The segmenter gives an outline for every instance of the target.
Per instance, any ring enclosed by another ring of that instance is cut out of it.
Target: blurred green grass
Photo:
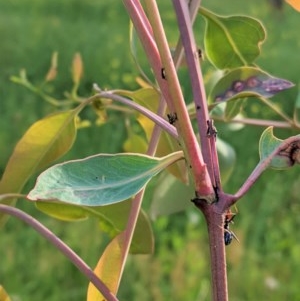
[[[0,131],[0,166],[2,170],[15,144],[29,125],[50,112],[52,108],[32,93],[10,82],[9,77],[17,74],[21,68],[25,68],[31,81],[40,83],[48,69],[52,51],[59,51],[59,75],[53,86],[55,96],[60,97],[71,85],[70,66],[74,53],[79,51],[82,55],[85,67],[80,93],[89,96],[93,82],[109,88],[135,88],[134,77],[137,73],[129,54],[128,31],[128,17],[120,1],[102,2],[72,0],[44,2],[37,0],[16,0],[0,2]],[[241,242],[234,242],[227,248],[228,258],[230,300],[300,300],[298,281],[300,274],[300,242],[299,167],[288,171],[268,171],[241,201],[238,206],[239,213],[233,227]],[[156,238],[155,256],[144,256],[130,257],[120,289],[119,300],[210,300],[209,266],[206,229],[201,215],[193,210],[158,219],[153,225]],[[0,281],[15,300],[85,300],[87,282],[85,278],[53,248],[32,230],[16,220],[11,219],[1,231],[0,250]],[[258,61],[261,66],[274,75],[286,78],[298,84],[299,80],[299,57],[300,41],[298,31],[300,15],[285,6],[282,12],[270,6],[268,1],[257,1],[245,2],[233,0],[229,3],[220,5],[220,1],[203,1],[206,6],[221,14],[243,13],[262,20],[268,31],[268,40],[264,43],[262,54]],[[70,245],[93,267],[107,242],[107,237],[98,233],[96,221],[69,224],[56,221],[42,215],[33,208],[31,204],[19,202],[19,207],[39,218]],[[237,148],[238,160],[234,173],[226,188],[230,192],[236,191],[258,161],[258,139],[263,129],[250,127],[234,133],[223,132],[219,127],[219,134]],[[103,127],[80,130],[76,143],[68,157],[82,157],[98,152],[120,152],[124,128],[120,121]],[[163,17],[171,44],[175,45],[177,34],[174,30],[174,18],[170,3],[160,0]],[[275,97],[274,101],[282,105],[287,112],[291,112],[297,92],[296,88]],[[247,104],[247,109],[252,115],[271,116],[269,110],[254,101]],[[282,130],[274,132],[283,138],[296,133]],[[203,22],[199,19],[196,24],[196,30],[203,27]]]

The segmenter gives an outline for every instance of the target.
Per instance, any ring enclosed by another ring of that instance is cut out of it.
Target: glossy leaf
[[[277,152],[270,162],[269,167],[275,169],[286,169],[294,165],[298,159],[299,155],[300,143],[300,136],[298,134],[299,140],[294,142]],[[265,130],[261,136],[259,143],[259,148],[260,160],[263,161],[267,159],[269,155],[270,155],[285,141],[275,137],[273,134],[273,127],[270,127]]]
[[[266,36],[265,30],[262,24],[258,20],[244,16],[233,16],[225,17],[217,15],[201,7],[200,12],[206,21],[206,28],[204,41],[206,54],[209,60],[219,69],[230,69],[242,66],[251,65],[260,53],[260,47]]]
[[[95,207],[78,206],[55,201],[47,202],[44,201],[36,202],[36,206],[39,210],[52,217],[65,221],[78,221],[89,218],[95,218],[99,221],[100,229],[112,238],[113,238],[125,229],[131,207],[131,199],[126,201],[111,205]],[[135,231],[133,237],[130,252],[134,254],[148,254],[153,252],[153,235],[150,223],[147,216],[143,210],[141,210],[138,219]]]
[[[251,67],[242,67],[233,70],[229,72],[217,82],[213,89],[210,93],[209,98],[209,102],[215,104],[239,98],[251,97],[260,97],[269,98],[282,91],[290,88],[294,86],[294,84],[284,79],[274,77],[267,73],[257,68]]]
[[[71,161],[55,165],[44,172],[39,176],[36,184],[33,190],[29,193],[28,198],[32,200],[38,200],[57,199],[67,203],[90,206],[108,205],[125,200],[132,196],[142,189],[152,177],[171,164],[182,158],[182,152],[178,152],[162,158],[157,158],[136,154],[102,154],[89,157],[84,159]]]
[[[296,10],[300,12],[300,1],[298,0],[284,0]]]
[[[124,243],[125,237],[124,232],[122,232],[112,240],[106,248],[100,259],[97,264],[94,270],[95,274],[103,281],[113,294],[117,294],[123,267],[123,256],[122,251]],[[101,293],[95,287],[92,283],[89,283],[87,295],[87,301],[102,301],[106,300]]]
[[[0,183],[0,193],[17,193],[21,191],[31,175],[46,166],[66,153],[72,146],[76,136],[75,118],[80,109],[76,109],[69,111],[56,113],[38,121],[31,126],[17,144],[8,162],[1,180]],[[13,200],[3,201],[7,204],[12,204]]]

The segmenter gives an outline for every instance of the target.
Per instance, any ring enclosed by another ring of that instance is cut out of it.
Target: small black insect
[[[212,137],[216,137],[217,133],[217,131],[216,127],[215,127],[212,119],[208,120],[207,121],[207,132],[206,134],[208,138]]]
[[[196,50],[198,51],[197,52],[199,59],[203,59],[204,58],[202,50],[200,48]]]
[[[230,211],[228,211],[225,216],[224,227],[224,241],[225,245],[229,245],[232,241],[234,237],[237,241],[239,241],[235,234],[231,231],[229,226],[231,222],[232,224],[233,222],[233,220],[236,215],[237,214],[234,214]]]
[[[166,79],[166,75],[165,68],[161,68],[161,77],[164,79]]]
[[[173,113],[167,114],[168,119],[170,124],[172,125],[178,120],[177,115],[175,112]]]

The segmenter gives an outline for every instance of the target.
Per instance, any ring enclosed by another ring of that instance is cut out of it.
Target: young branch
[[[173,137],[178,140],[178,135],[175,127],[169,124],[165,119],[161,117],[144,107],[135,102],[128,99],[122,96],[118,95],[113,92],[107,91],[101,91],[99,87],[95,84],[94,85],[94,90],[98,92],[98,94],[97,94],[99,98],[106,98],[114,100],[124,104],[138,111],[147,117],[151,120],[156,124],[157,124],[167,132]]]
[[[160,55],[162,63],[162,67],[165,72],[165,80],[168,84],[168,88],[171,98],[169,99],[168,106],[171,113],[176,115],[177,118],[175,124],[182,142],[187,161],[191,168],[191,170],[195,184],[195,189],[199,195],[206,199],[210,203],[214,201],[215,196],[211,181],[195,135],[193,131],[189,116],[185,103],[178,78],[173,60],[165,34],[157,5],[154,0],[145,0],[149,18]]]
[[[0,211],[13,216],[23,221],[29,225],[55,246],[58,249],[86,276],[103,295],[108,301],[119,301],[109,290],[106,285],[102,282],[88,265],[69,247],[53,233],[47,228],[31,216],[24,212],[16,208],[6,205],[0,204]]]
[[[145,190],[144,188],[133,198],[130,212],[124,235],[125,236],[124,243],[122,251],[122,267],[120,277],[122,276],[129,252],[130,247],[136,226],[141,208]],[[158,124],[155,124],[148,147],[147,154],[151,156],[155,156],[156,149],[159,141],[161,129]],[[165,102],[161,100],[157,113],[158,117],[159,116],[163,115],[165,111]]]
[[[260,161],[256,167],[242,186],[234,196],[231,201],[230,207],[232,205],[243,196],[247,193],[247,192],[271,163],[272,159],[281,152],[287,151],[292,145],[293,146],[292,150],[295,154],[299,151],[299,147],[298,145],[300,140],[299,136],[292,136],[283,141],[280,145],[271,152],[267,157]],[[287,153],[286,156],[288,156],[290,160],[292,159],[295,161],[292,163],[298,163],[299,165],[299,159],[297,158],[294,159],[289,157],[294,155],[291,151],[291,153]]]

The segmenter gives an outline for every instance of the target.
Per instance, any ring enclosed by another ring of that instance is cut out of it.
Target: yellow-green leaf
[[[1,284],[0,286],[0,301],[11,301],[11,299]]]
[[[122,252],[124,241],[124,232],[122,232],[112,240],[106,248],[100,259],[97,264],[94,270],[95,274],[103,281],[113,294],[117,295],[116,294],[118,290],[121,275],[123,267],[123,256]],[[102,294],[95,287],[92,283],[89,283],[87,295],[87,301],[104,301],[106,300]]]
[[[75,117],[78,113],[78,109],[69,111],[56,113],[38,121],[31,126],[17,144],[8,162],[0,182],[0,194],[9,193],[17,193],[21,191],[32,174],[43,168],[66,153],[72,146],[76,136]],[[8,204],[13,204],[14,200],[11,199],[2,202]],[[0,220],[4,217],[0,214]]]
[[[206,54],[210,61],[219,69],[229,69],[252,64],[255,59],[257,58],[260,53],[260,48],[263,41],[265,40],[266,34],[264,27],[258,20],[245,16],[233,16],[225,17],[217,15],[207,10],[202,7],[199,11],[205,17],[206,23],[205,39],[204,41]]]

